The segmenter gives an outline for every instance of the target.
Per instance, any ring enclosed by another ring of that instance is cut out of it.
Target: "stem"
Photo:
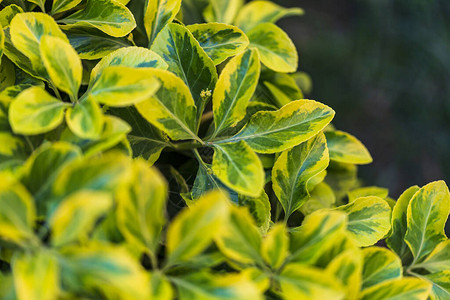
[[[171,147],[177,150],[190,150],[205,146],[203,144],[196,140],[193,141],[183,142],[175,144],[172,144]]]
[[[50,88],[52,89],[57,97],[58,98],[62,101],[62,98],[58,90],[51,80],[50,79],[49,84]]]
[[[211,169],[205,164],[200,155],[197,149],[192,149],[193,152],[195,157],[201,166],[205,168],[207,170]]]
[[[149,255],[151,266],[152,264],[152,269],[155,270],[159,270],[158,266],[158,262],[156,257],[153,253],[152,251],[147,251],[148,257]]]

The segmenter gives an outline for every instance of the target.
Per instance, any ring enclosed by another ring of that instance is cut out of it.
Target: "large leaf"
[[[299,15],[301,15],[305,12],[299,8],[285,8],[278,5],[270,1],[252,1],[244,6],[239,12],[235,21],[235,25],[241,28],[242,30],[247,31],[251,30],[254,27],[262,23],[276,23],[280,19],[284,17]]]
[[[262,256],[267,264],[274,269],[278,269],[284,262],[289,253],[289,238],[286,226],[282,224],[275,224],[270,230],[265,237],[262,243],[261,252]]]
[[[450,270],[450,240],[448,239],[435,246],[435,248],[427,257],[423,262],[415,265],[414,268],[424,268],[431,272],[439,272],[447,270]]]
[[[83,9],[58,21],[67,24],[67,25],[61,27],[65,29],[78,28],[96,28],[111,36],[116,37],[126,36],[130,32],[137,26],[132,13],[122,4],[114,0],[87,0],[87,6]]]
[[[180,9],[181,4],[182,0],[157,0],[153,1],[147,1],[147,5],[145,9],[144,20],[144,24],[149,42],[149,48],[153,43],[153,42],[160,31],[171,22],[175,17]]]
[[[450,270],[448,269],[438,273],[429,274],[422,277],[423,278],[424,278],[433,284],[432,289],[430,294],[430,298],[433,300],[445,300],[450,298]]]
[[[391,209],[386,201],[376,196],[371,196],[367,197],[362,197],[357,199],[353,202],[335,209],[346,212],[348,216],[348,224],[347,228],[350,234],[356,244],[361,247],[373,245],[387,234],[390,228]]]
[[[81,61],[76,52],[68,42],[57,37],[49,36],[43,36],[40,45],[40,53],[49,76],[53,84],[59,89],[67,93],[71,98],[72,102],[76,101],[78,97],[78,90],[81,84],[82,76],[82,68]]]
[[[213,238],[219,234],[224,223],[228,217],[229,206],[226,195],[220,191],[215,191],[207,194],[195,202],[195,204],[179,214],[169,226],[167,234],[167,242],[166,246],[168,257],[168,265],[182,261],[187,261],[200,253],[211,244]]]
[[[367,289],[362,292],[359,299],[364,300],[396,300],[400,299],[417,300],[427,300],[431,289],[431,284],[419,279],[413,278],[404,278],[402,279],[396,279],[384,282]]]
[[[137,161],[133,167],[133,174],[130,179],[122,184],[117,194],[117,221],[119,229],[129,243],[143,252],[151,251],[155,255],[162,228],[165,222],[165,210],[167,191],[167,185],[164,179],[156,169],[149,168],[148,164],[143,161]]]
[[[357,139],[353,136],[347,133],[340,131],[326,131],[325,134],[327,141],[330,155],[330,159],[336,161],[343,163],[358,164],[367,164],[372,162],[372,158],[370,154],[364,145]]]
[[[425,257],[441,242],[446,239],[444,229],[446,221],[450,212],[450,193],[444,181],[437,181],[427,184],[415,193],[408,206],[407,213],[407,230],[405,236],[405,240],[413,254],[414,258],[413,264],[422,262]]]
[[[216,85],[213,95],[213,108],[215,128],[214,137],[221,133],[223,130],[234,126],[245,117],[247,105],[255,90],[258,82],[260,70],[259,55],[256,50],[247,50],[247,51],[235,57],[229,62],[223,70]]]
[[[213,61],[208,56],[187,28],[177,24],[170,24],[163,29],[158,35],[153,44],[151,49],[160,55],[169,64],[169,70],[175,74],[183,80],[189,88],[198,110],[197,116],[199,117],[203,111],[205,103],[201,96],[202,90],[213,90],[217,79],[217,72]]]
[[[238,28],[234,26],[220,23],[204,23],[202,24],[197,24],[186,26],[190,31],[203,49],[212,60],[217,65],[225,61],[229,57],[236,55],[245,50],[249,44],[249,41],[246,35]]]
[[[69,10],[73,8],[79,4],[83,0],[54,0],[52,4],[52,8],[51,12],[53,15],[57,13]]]
[[[111,66],[104,70],[88,93],[88,97],[95,99],[96,101],[110,106],[117,107],[127,106],[141,102],[152,96],[156,92],[160,86],[159,82],[153,75],[153,70],[141,68],[135,68],[120,66]]]
[[[91,98],[88,98],[74,105],[74,106],[69,108],[66,113],[66,120],[67,124],[72,132],[81,138],[88,139],[98,139],[103,131],[104,119],[103,113],[101,108],[98,103]]]
[[[283,207],[287,219],[296,210],[309,198],[310,193],[308,184],[313,177],[325,170],[329,163],[328,153],[325,136],[321,133],[316,136],[301,144],[283,152],[281,154],[276,161],[272,170],[272,175],[273,189]]]
[[[260,153],[271,153],[280,152],[293,147],[309,139],[314,136],[327,126],[334,116],[334,111],[327,106],[318,102],[311,100],[298,100],[290,103],[284,106],[279,110],[275,111],[261,111],[253,115],[244,128],[233,137],[214,142],[215,143],[246,141],[253,150]]]
[[[213,159],[212,168],[215,175],[226,185],[232,189],[244,195],[255,197],[258,197],[262,192],[264,185],[264,171],[260,160],[253,150],[244,142],[241,141],[237,143],[230,143],[217,145],[213,146],[215,150]]]
[[[241,0],[210,0],[210,5],[204,10],[203,15],[206,21],[209,22],[225,23],[228,24],[232,23],[237,13],[245,1]]]
[[[55,98],[46,92],[44,88],[40,87],[32,87],[21,93],[11,104],[9,110],[9,118],[11,127],[15,133],[30,135],[34,135],[44,133],[52,130],[62,123],[64,116],[64,111],[70,104],[61,101]]]
[[[200,141],[196,134],[196,126],[195,122],[197,109],[188,88],[180,78],[167,71],[155,69],[152,72],[153,76],[161,82],[161,87],[153,97],[137,104],[136,107],[139,112],[146,120],[159,129],[167,133],[168,136],[174,140],[187,139],[194,139]]]
[[[401,261],[398,256],[393,253],[385,248],[377,247],[369,247],[362,250],[364,262],[362,274],[363,280],[362,288],[365,289],[385,281],[402,277],[402,266]]]
[[[250,41],[250,46],[256,47],[259,51],[261,55],[261,60],[264,65],[273,71],[285,73],[291,73],[296,71],[298,66],[298,55],[294,44],[286,33],[276,25],[269,23],[263,23],[253,28],[247,35]]]
[[[19,13],[23,13],[23,9],[19,6],[15,4],[11,4],[3,8],[0,12],[0,24],[3,28],[9,26],[11,21],[15,15]]]

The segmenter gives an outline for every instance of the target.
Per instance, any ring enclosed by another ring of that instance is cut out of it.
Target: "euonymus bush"
[[[371,155],[357,138],[330,125],[335,111],[320,102],[303,99],[311,84],[306,74],[297,72],[298,56],[291,39],[275,23],[282,17],[303,14],[301,9],[286,9],[268,1],[216,0],[28,0],[5,0],[1,1],[0,130],[0,299],[325,299],[450,299],[450,244],[443,230],[450,208],[450,195],[443,181],[408,188],[397,201],[389,198],[386,188],[362,187],[357,177],[357,165],[371,163]]]

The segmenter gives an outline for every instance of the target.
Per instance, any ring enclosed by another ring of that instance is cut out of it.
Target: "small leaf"
[[[98,102],[113,107],[120,107],[132,105],[143,101],[149,98],[157,91],[160,86],[159,82],[153,75],[153,71],[149,69],[143,69],[120,66],[111,66],[104,70],[101,74],[99,78],[88,93],[88,97],[91,97]]]
[[[82,0],[54,0],[52,4],[52,9],[51,11],[52,15],[69,10],[73,8],[79,4]]]
[[[335,195],[334,195],[333,191],[327,183],[321,182],[314,188],[310,194],[310,198],[300,207],[300,211],[305,215],[308,215],[317,210],[325,208],[331,208],[336,201]]]
[[[262,256],[267,263],[274,269],[278,269],[282,265],[289,253],[289,238],[286,227],[280,223],[273,226],[267,234],[262,242],[262,246],[261,250]]]
[[[444,181],[437,181],[427,184],[415,193],[408,206],[407,213],[407,230],[405,236],[405,240],[413,254],[414,258],[413,264],[422,262],[423,260],[438,244],[446,239],[444,229],[446,221],[450,212],[450,193]]]
[[[195,38],[206,53],[213,61],[217,65],[223,62],[230,57],[238,54],[245,50],[249,44],[249,41],[246,35],[238,28],[234,26],[221,23],[204,23],[202,24],[196,24],[187,26],[188,30],[192,33]]]
[[[171,23],[177,14],[180,9],[181,4],[181,0],[158,0],[154,1],[147,1],[147,5],[145,9],[144,20],[144,24],[147,35],[149,42],[148,46],[151,46],[156,37],[161,30],[166,26]]]
[[[348,218],[348,224],[347,228],[354,241],[359,247],[363,247],[373,245],[387,234],[390,228],[391,209],[386,201],[376,196],[357,198],[355,201],[346,205],[336,208],[336,210],[347,212]]]
[[[296,48],[294,44],[287,34],[282,29],[275,25],[270,23],[263,23],[253,28],[247,35],[250,41],[250,46],[258,49],[261,56],[261,61],[265,66],[274,71],[284,73],[291,73],[296,71],[298,66],[298,56]]]
[[[167,234],[167,250],[169,265],[175,263],[183,261],[187,261],[199,254],[212,243],[213,238],[219,234],[224,223],[228,216],[228,212],[229,206],[226,195],[220,191],[215,191],[207,194],[196,201],[194,205],[180,213],[169,226]]]
[[[242,6],[244,1],[242,0],[210,0],[210,5],[204,10],[203,15],[207,22],[215,22],[228,24],[232,23],[237,13]]]
[[[80,191],[71,195],[62,201],[56,209],[49,221],[52,231],[51,237],[52,245],[57,247],[80,240],[86,240],[96,221],[110,209],[113,203],[111,195],[103,192],[87,191]]]
[[[103,131],[104,119],[103,112],[98,103],[93,100],[93,98],[89,98],[80,102],[69,108],[66,113],[66,120],[67,124],[71,131],[79,137],[85,139],[98,139]]]
[[[360,295],[359,299],[364,300],[381,300],[379,299],[388,300],[406,299],[411,300],[427,300],[431,289],[431,284],[419,279],[408,277],[410,278],[396,279],[387,281],[371,287],[363,291]]]
[[[87,6],[81,10],[58,21],[67,24],[61,27],[64,29],[79,28],[96,28],[111,36],[116,37],[124,36],[131,32],[136,27],[136,23],[132,14],[126,6],[113,0],[87,0]]]
[[[12,4],[7,6],[0,11],[0,25],[4,28],[10,25],[11,21],[16,14],[23,13],[23,9],[19,6],[15,4]]]
[[[450,270],[450,240],[447,239],[436,246],[433,250],[422,263],[412,266],[415,268],[424,268],[431,272],[442,272],[440,271]]]
[[[14,132],[16,133],[28,135],[34,135],[44,133],[52,130],[61,124],[64,118],[64,111],[69,104],[63,102],[55,98],[46,92],[44,88],[40,87],[31,87],[20,94],[11,104],[9,110],[9,116],[10,124]]]
[[[263,191],[260,196],[256,197],[250,197],[242,195],[238,195],[238,201],[240,206],[244,206],[248,208],[255,221],[257,226],[263,231],[261,232],[266,232],[269,228],[271,221],[271,204],[268,195]]]
[[[367,164],[372,162],[372,158],[370,154],[366,148],[358,139],[351,135],[347,133],[340,131],[326,131],[325,134],[330,154],[330,159],[336,161],[343,163],[358,164]]]
[[[309,197],[308,182],[315,176],[327,168],[329,160],[328,157],[328,151],[324,134],[321,133],[316,136],[301,144],[283,152],[281,154],[276,161],[272,170],[272,175],[273,189],[284,209],[286,219],[306,201]]]
[[[364,187],[355,189],[349,192],[348,191],[348,195],[349,203],[352,202],[358,198],[363,197],[372,196],[376,196],[384,199],[388,197],[389,191],[388,189],[374,186],[370,186],[372,187]]]
[[[362,289],[365,289],[385,281],[402,277],[402,266],[401,261],[398,256],[393,253],[385,248],[377,247],[369,247],[362,250],[364,262],[362,275],[363,279]]]

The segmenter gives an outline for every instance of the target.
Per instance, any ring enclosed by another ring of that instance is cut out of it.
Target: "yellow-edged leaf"
[[[144,24],[149,42],[150,47],[160,31],[174,19],[180,9],[181,4],[181,0],[155,0],[153,1],[147,1],[147,5],[145,9],[144,20]]]
[[[355,137],[345,132],[341,131],[326,131],[325,134],[330,154],[330,159],[336,161],[343,163],[358,164],[367,164],[372,162],[372,158],[369,152],[365,146]]]
[[[228,24],[232,23],[235,17],[239,10],[242,6],[244,2],[243,0],[210,0],[209,6],[204,10],[203,15],[207,22],[215,22]]]
[[[104,118],[102,110],[98,103],[91,98],[88,98],[74,105],[74,106],[69,108],[66,113],[66,120],[67,124],[72,132],[79,137],[83,139],[89,139],[93,140],[97,139],[101,136],[103,129],[104,122]]]
[[[403,270],[401,261],[399,257],[389,250],[384,248],[378,247],[370,247],[362,249],[363,258],[364,262],[362,274],[363,278],[362,288],[365,289],[385,281],[393,279],[401,278]]]
[[[346,292],[346,299],[356,299],[361,287],[362,259],[361,252],[359,248],[354,248],[348,249],[338,254],[328,265],[326,271],[340,281]]]
[[[57,13],[63,12],[71,9],[80,4],[82,0],[54,0],[52,4],[52,9],[51,11],[53,15]]]
[[[384,282],[367,289],[362,292],[359,299],[364,300],[396,300],[400,299],[417,300],[427,300],[432,287],[432,285],[422,280],[415,278],[403,278],[401,279],[395,279]]]
[[[262,242],[261,253],[266,263],[267,263],[274,269],[278,269],[283,263],[289,253],[289,238],[287,230],[285,225],[280,223],[274,225],[267,234]]]

